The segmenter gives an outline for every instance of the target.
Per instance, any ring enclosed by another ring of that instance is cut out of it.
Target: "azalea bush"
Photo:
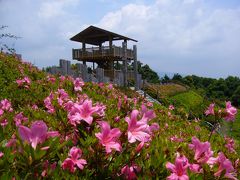
[[[226,178],[235,179],[239,178],[239,143],[230,137],[223,137],[213,131],[210,131],[200,124],[200,119],[186,120],[173,105],[166,107],[148,102],[143,98],[132,92],[127,95],[117,87],[111,84],[84,82],[79,78],[74,78],[66,76],[53,76],[44,73],[28,63],[20,61],[13,57],[1,54],[0,67],[0,77],[4,82],[0,82],[0,179],[39,179],[43,178],[56,179],[63,177],[67,179],[73,178],[86,179],[133,179],[142,178],[147,179],[152,178],[157,179],[183,179],[196,178],[203,179]],[[228,104],[227,108],[222,110],[222,116],[234,118],[236,113]],[[210,107],[208,115],[214,115]]]

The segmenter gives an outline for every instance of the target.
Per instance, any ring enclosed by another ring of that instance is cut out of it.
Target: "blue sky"
[[[9,29],[5,30],[22,38],[15,41],[10,41],[4,42],[14,46],[18,53],[22,54],[24,59],[31,62],[40,67],[44,67],[53,65],[57,65],[60,58],[71,59],[71,49],[80,47],[80,44],[71,41],[68,39],[90,25],[95,25],[133,38],[138,40],[138,59],[145,63],[149,64],[153,69],[159,72],[176,72],[184,74],[194,74],[202,76],[217,77],[225,77],[229,75],[240,76],[240,0],[132,0],[128,1],[124,0],[48,0],[0,0],[0,25],[7,25]],[[129,47],[133,46],[130,42]]]

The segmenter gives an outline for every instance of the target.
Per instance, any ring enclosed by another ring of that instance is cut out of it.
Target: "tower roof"
[[[138,41],[136,40],[122,35],[109,31],[93,26],[89,26],[89,27],[85,29],[71,38],[70,39],[70,40],[80,42],[82,42],[93,45],[100,45],[100,44],[110,40],[111,39],[113,40],[111,41],[118,40],[130,40],[136,42]]]

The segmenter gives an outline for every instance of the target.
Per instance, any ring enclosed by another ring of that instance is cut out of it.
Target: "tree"
[[[162,82],[165,83],[171,82],[170,81],[170,79],[166,73],[162,79]]]
[[[240,84],[234,92],[231,98],[231,100],[233,104],[234,105],[239,107],[240,105]]]
[[[160,83],[160,80],[158,74],[150,68],[147,64],[143,66],[139,63],[138,66],[138,70],[139,74],[141,74],[143,79],[144,79],[151,83]]]
[[[225,82],[228,88],[225,93],[225,94],[227,97],[231,97],[240,84],[240,79],[238,77],[228,76],[225,80]]]
[[[15,49],[8,46],[6,43],[5,43],[1,41],[7,38],[13,39],[17,39],[21,37],[18,37],[12,34],[8,33],[1,32],[0,37],[0,46],[1,52],[4,51],[9,52],[13,54],[15,53]],[[0,31],[2,31],[8,27],[3,25],[1,26],[0,27]]]
[[[176,75],[175,73],[172,79],[172,80],[181,82],[182,80],[182,76],[181,75],[177,73]]]

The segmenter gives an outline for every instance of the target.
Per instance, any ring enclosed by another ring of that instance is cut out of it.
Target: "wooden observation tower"
[[[115,71],[114,67],[115,67],[116,63],[121,63],[122,67],[121,71],[123,72],[124,80],[125,87],[129,78],[129,73],[127,67],[129,62],[134,61],[134,70],[131,75],[132,79],[135,79],[135,87],[138,89],[139,86],[137,82],[137,46],[133,44],[133,49],[127,49],[127,41],[137,42],[137,40],[109,31],[94,26],[90,26],[71,38],[72,41],[80,42],[82,45],[81,49],[72,49],[72,59],[80,61],[86,66],[86,62],[92,62],[94,70],[96,63],[99,69],[100,68],[104,69],[105,76],[109,77],[111,81],[113,80]],[[122,41],[122,46],[113,45],[113,41]],[[86,47],[86,45],[90,45],[93,47]],[[104,47],[104,43],[108,45]]]

